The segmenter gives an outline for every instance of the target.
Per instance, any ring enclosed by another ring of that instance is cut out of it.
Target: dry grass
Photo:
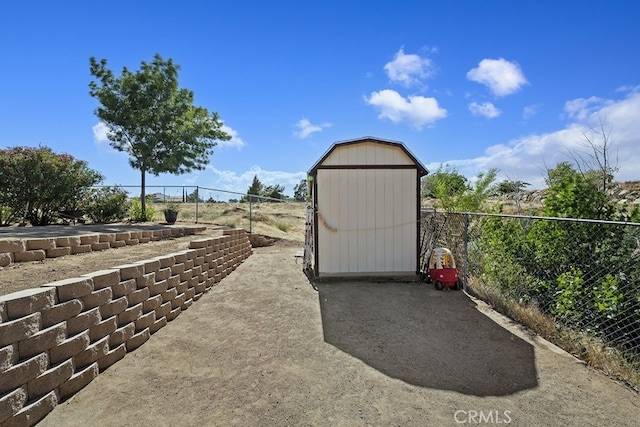
[[[515,321],[527,327],[540,336],[551,342],[582,360],[592,367],[602,372],[612,378],[623,382],[637,392],[640,392],[640,362],[632,363],[619,351],[606,345],[603,341],[595,337],[557,325],[553,319],[543,313],[535,307],[522,305],[512,300],[507,299],[501,295],[499,291],[487,286],[483,286],[476,281],[470,280],[467,287],[471,293],[489,304],[497,311],[511,318]]]
[[[197,222],[203,224],[211,224],[244,229],[253,233],[267,235],[273,237],[303,242],[307,204],[291,202],[287,203],[238,203],[198,203]],[[196,203],[179,203],[179,209],[178,222],[196,223]],[[155,221],[164,222],[163,210],[166,204],[157,203],[153,205],[156,210]]]

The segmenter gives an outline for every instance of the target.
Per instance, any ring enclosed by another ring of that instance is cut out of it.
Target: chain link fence
[[[256,208],[265,203],[285,203],[293,201],[287,198],[278,199],[265,196],[252,195],[245,193],[199,186],[183,185],[164,185],[160,186],[146,185],[145,190],[147,201],[147,209],[153,209],[155,221],[163,221],[163,210],[170,204],[179,211],[178,220],[183,222],[204,223],[210,223],[219,221],[220,217],[236,214],[242,219],[227,219],[222,221],[222,225],[245,228],[251,233],[254,221],[259,221],[262,217],[256,212]],[[92,188],[117,188],[125,191],[130,199],[139,199],[141,191],[140,185],[117,185],[115,186],[96,186]]]
[[[426,272],[428,256],[434,247],[447,247],[453,252],[466,289],[485,300],[488,295],[497,295],[504,300],[536,313],[552,322],[558,331],[570,331],[576,336],[588,337],[599,341],[605,351],[615,351],[640,372],[640,224],[587,220],[483,214],[458,214],[424,210],[421,219],[421,257],[422,271]]]

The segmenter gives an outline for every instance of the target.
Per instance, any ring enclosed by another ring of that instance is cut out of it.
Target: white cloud
[[[523,107],[523,113],[522,115],[523,119],[527,120],[537,115],[538,111],[539,105],[532,105],[528,106]]]
[[[220,129],[232,137],[227,141],[217,141],[217,145],[220,147],[235,147],[239,149],[247,144],[238,136],[238,132],[227,125],[223,124]]]
[[[621,86],[616,89],[616,92],[629,92],[631,93],[636,92],[634,93],[640,92],[640,85],[624,85],[626,86]]]
[[[468,107],[472,114],[478,116],[483,116],[487,118],[493,118],[498,117],[501,113],[501,111],[495,107],[493,103],[489,102],[485,102],[481,104],[476,102],[471,102]]]
[[[420,50],[430,53],[437,53],[439,52],[439,48],[436,46],[425,46]]]
[[[102,122],[101,121],[92,127],[92,131],[94,136],[94,140],[97,144],[98,143],[108,142],[108,129],[106,125]]]
[[[435,69],[430,59],[421,57],[416,54],[405,54],[402,47],[395,55],[393,60],[384,65],[384,69],[391,81],[399,83],[407,87],[422,83],[422,80],[430,77],[435,73]]]
[[[281,185],[285,186],[285,194],[292,196],[294,186],[300,183],[301,180],[306,179],[307,173],[303,171],[296,172],[274,171],[265,170],[258,166],[253,166],[248,170],[242,172],[238,172],[229,170],[221,170],[209,165],[206,169],[213,172],[214,178],[211,184],[211,188],[222,190],[231,191],[244,194],[252,183],[254,176],[257,176],[260,181],[264,185]],[[224,198],[239,198],[230,195]],[[201,177],[206,179],[206,176]]]
[[[588,98],[579,98],[565,102],[564,110],[570,119],[578,120],[580,121],[584,120],[595,111],[597,111],[605,105],[612,102],[593,96]]]
[[[405,122],[416,129],[421,130],[423,126],[433,124],[434,122],[447,116],[447,110],[439,107],[437,100],[431,97],[416,96],[402,97],[398,92],[388,89],[377,92],[373,92],[369,98],[365,98],[365,102],[370,105],[376,107],[381,113],[377,116],[381,119],[388,119],[395,123]]]
[[[623,100],[600,100],[596,103],[587,102],[589,112],[580,107],[573,110],[581,112],[572,116],[577,119],[563,129],[543,134],[535,134],[513,140],[503,144],[496,144],[486,149],[482,156],[470,159],[457,159],[445,161],[452,167],[456,167],[464,176],[472,177],[493,167],[500,169],[498,180],[507,179],[517,179],[531,183],[534,188],[544,188],[545,166],[553,167],[560,161],[573,161],[568,155],[569,151],[584,150],[584,137],[583,132],[588,133],[590,129],[598,127],[601,122],[612,127],[610,141],[613,145],[610,154],[613,158],[617,158],[619,170],[614,179],[620,181],[640,180],[637,164],[640,164],[640,135],[637,131],[637,119],[640,115],[640,93],[633,92]],[[426,167],[431,170],[435,170],[439,164],[431,164]],[[583,105],[583,103],[577,102],[570,105]]]
[[[467,79],[487,86],[495,96],[500,97],[510,95],[521,89],[523,85],[528,83],[522,71],[517,63],[508,61],[502,58],[497,59],[484,59],[479,63],[478,67],[471,70],[467,73]]]
[[[293,126],[298,129],[294,132],[294,136],[300,139],[304,139],[308,138],[311,134],[322,131],[323,128],[327,128],[332,126],[331,123],[326,123],[319,125],[315,125],[311,123],[308,119],[302,118]]]

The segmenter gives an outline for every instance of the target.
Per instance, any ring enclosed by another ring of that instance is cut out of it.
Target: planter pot
[[[172,224],[176,222],[178,214],[178,212],[172,211],[164,211],[165,220],[168,224]]]

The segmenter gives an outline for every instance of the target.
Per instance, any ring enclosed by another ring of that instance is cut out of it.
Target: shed
[[[424,165],[401,142],[365,137],[358,139],[336,142],[313,166],[308,173],[312,204],[308,218],[307,240],[313,239],[305,245],[305,256],[308,260],[308,268],[316,278],[331,277],[374,276],[415,277],[419,272],[420,179],[428,173]]]

